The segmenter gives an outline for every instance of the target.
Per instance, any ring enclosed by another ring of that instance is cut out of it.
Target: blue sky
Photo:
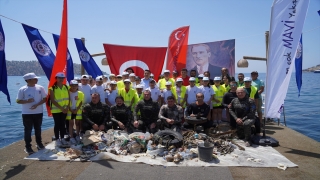
[[[86,47],[91,54],[104,52],[102,43],[107,43],[137,46],[167,46],[170,33],[176,28],[186,25],[190,25],[189,44],[208,42],[230,39],[236,39],[236,62],[244,56],[252,56],[265,57],[265,31],[269,30],[271,6],[274,0],[167,0],[72,0],[68,0],[68,37],[73,38],[86,37]],[[36,28],[58,34],[60,33],[63,0],[28,0],[0,0],[0,14]],[[320,8],[320,0],[311,0],[303,29],[303,39],[304,53],[303,68],[307,68],[315,65],[320,64],[320,17],[317,12]],[[6,37],[6,54],[7,60],[36,60],[21,24],[14,22],[0,16]],[[249,68],[236,68],[236,73],[256,71],[266,72],[265,61],[249,61]],[[74,62],[79,64],[80,62],[73,39],[69,39],[68,46]],[[51,48],[55,52],[54,42],[51,34],[40,31],[40,32]],[[109,67],[101,65],[102,56],[94,58],[103,71],[109,71]]]

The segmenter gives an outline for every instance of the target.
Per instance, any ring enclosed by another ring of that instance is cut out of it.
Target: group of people
[[[202,125],[205,131],[222,120],[222,110],[226,108],[226,116],[232,128],[243,127],[247,145],[250,147],[251,127],[255,122],[255,113],[257,112],[261,121],[261,95],[264,86],[263,81],[257,79],[258,75],[256,71],[252,72],[250,77],[245,77],[241,72],[238,76],[238,81],[229,75],[226,68],[221,68],[221,75],[210,79],[210,72],[206,71],[198,76],[196,70],[192,69],[188,75],[188,69],[182,69],[179,77],[177,72],[173,72],[173,77],[169,70],[165,70],[162,76],[157,81],[152,78],[150,70],[145,70],[143,78],[136,76],[130,67],[120,75],[116,76],[112,74],[108,77],[100,76],[95,78],[95,85],[91,84],[92,79],[88,74],[70,81],[68,86],[65,82],[65,74],[61,72],[56,74],[56,81],[53,86],[49,88],[49,101],[43,87],[37,84],[38,77],[32,72],[22,76],[28,84],[20,88],[17,99],[17,103],[22,104],[22,117],[25,130],[24,139],[26,144],[25,151],[30,154],[34,152],[31,146],[31,131],[34,126],[37,146],[38,150],[44,148],[41,139],[41,127],[43,112],[42,104],[48,102],[54,121],[54,133],[57,146],[65,145],[64,135],[69,134],[71,143],[81,142],[81,134],[87,130],[105,131],[109,129],[119,129],[129,132],[140,131],[154,133],[162,129],[168,128],[180,132],[182,128],[188,128],[192,126],[184,119],[199,116],[206,119]],[[74,126],[77,128],[74,136]]]

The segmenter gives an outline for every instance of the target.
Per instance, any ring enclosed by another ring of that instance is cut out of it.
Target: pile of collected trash
[[[218,158],[217,155],[225,155],[232,152],[238,146],[233,143],[226,136],[214,137],[201,133],[197,133],[193,131],[186,131],[181,134],[171,130],[167,130],[159,131],[154,134],[138,132],[135,132],[131,134],[117,130],[109,130],[105,132],[87,131],[83,136],[81,144],[68,148],[63,152],[57,150],[57,155],[63,155],[70,159],[80,158],[80,161],[86,161],[101,152],[108,152],[116,155],[120,155],[124,156],[129,155],[138,156],[143,155],[154,159],[158,157],[162,158],[168,162],[172,162],[179,163],[180,161],[192,159],[198,157],[203,161],[210,161],[214,158]]]

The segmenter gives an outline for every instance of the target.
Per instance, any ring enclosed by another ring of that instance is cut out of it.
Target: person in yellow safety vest
[[[65,74],[62,72],[60,72],[56,74],[55,79],[56,81],[53,86],[49,88],[50,99],[51,103],[50,105],[51,107],[51,111],[54,121],[54,131],[56,142],[56,146],[67,145],[67,143],[64,139],[64,135],[66,134],[66,118],[69,107],[69,94],[68,87],[63,83],[65,78]]]
[[[122,80],[118,81],[117,82],[117,89],[119,90],[125,87],[124,82],[124,80],[129,78],[129,74],[127,72],[123,72],[122,75]]]
[[[203,85],[203,79],[204,75],[202,74],[200,74],[197,79],[196,77],[196,80],[198,80],[198,83],[196,83],[196,86],[199,87]]]
[[[176,102],[176,104],[184,108],[186,107],[185,99],[184,99],[186,92],[186,87],[182,85],[183,79],[181,78],[177,78],[176,83],[176,85],[172,87],[172,93],[175,98]]]
[[[200,74],[199,73],[198,78],[196,77],[197,73],[195,69],[191,69],[193,70],[190,70],[190,77],[193,77],[197,80],[195,82],[196,86],[202,86],[200,85],[199,84],[199,77],[200,77],[204,78],[203,77],[203,74]],[[202,76],[199,76],[201,75],[202,75]]]
[[[214,80],[214,85],[212,85],[213,91],[214,89],[215,93],[212,103],[213,101],[212,116],[213,122],[218,124],[221,123],[222,117],[222,108],[223,110],[222,101],[223,97],[226,91],[224,87],[220,85],[221,81],[221,77],[215,77]]]
[[[226,93],[230,90],[230,84],[229,86],[231,79],[229,76],[224,75],[223,77],[222,75],[222,79],[224,82],[222,85],[226,90],[225,94]]]
[[[244,80],[244,84],[246,85],[242,86],[245,89],[246,93],[249,97],[249,98],[254,99],[256,106],[258,105],[259,95],[257,88],[253,86],[251,86],[252,80],[250,77],[245,77]]]
[[[239,73],[238,76],[238,82],[237,80],[238,87],[243,87],[244,85],[244,74],[243,73]]]
[[[159,88],[161,91],[165,89],[166,89],[166,85],[165,85],[167,81],[170,81],[172,84],[173,85],[175,84],[175,80],[172,78],[170,78],[170,72],[169,70],[165,70],[164,73],[164,78],[159,80],[158,83]]]
[[[122,80],[122,76],[120,74],[116,76],[115,81],[117,82]]]
[[[69,108],[66,119],[67,120],[69,121],[69,129],[70,141],[73,145],[74,144],[80,143],[80,137],[82,114],[82,106],[84,102],[84,93],[78,90],[78,82],[75,80],[71,80],[70,83],[70,88],[69,93],[70,99],[69,104]],[[76,137],[73,136],[73,132],[74,122],[76,126]]]
[[[125,88],[120,89],[120,91],[118,88],[118,94],[124,98],[124,102],[126,106],[127,105],[132,110],[134,109],[136,97],[137,95],[136,96],[136,91],[132,88],[130,88],[130,85],[131,83],[129,79],[125,79],[124,82]]]

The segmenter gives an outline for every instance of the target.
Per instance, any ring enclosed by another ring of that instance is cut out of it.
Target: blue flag
[[[302,62],[303,52],[302,37],[302,33],[300,39],[300,40],[298,45],[296,54],[295,63],[296,80],[297,85],[298,89],[298,97],[300,96],[300,92],[302,84]]]
[[[28,38],[30,44],[36,56],[46,75],[48,79],[49,80],[50,80],[53,64],[54,64],[55,56],[49,46],[39,33],[38,29],[34,28],[24,24],[22,24],[23,27]]]
[[[320,17],[320,9],[318,12],[318,13]]]
[[[81,39],[76,39],[75,37],[75,42],[79,55],[81,62],[81,63],[88,74],[95,78],[98,76],[103,75],[102,72],[87,50],[83,43]]]
[[[73,61],[69,51],[69,49],[67,49],[67,54],[68,52],[67,57],[67,81],[69,82],[74,79],[74,74]],[[55,43],[56,49],[58,49],[58,45],[60,36],[55,34],[53,34],[53,38]]]
[[[7,71],[6,66],[5,49],[5,35],[2,27],[1,20],[0,21],[0,91],[2,91],[7,97],[8,102],[11,104],[10,95],[8,91],[7,84]]]

